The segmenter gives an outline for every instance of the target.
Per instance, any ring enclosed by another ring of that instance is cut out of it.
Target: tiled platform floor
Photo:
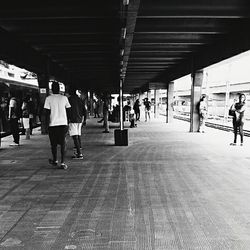
[[[201,249],[250,250],[250,138],[245,138],[245,146],[228,146],[233,137],[232,133],[208,129],[206,134],[190,133],[188,123],[177,121],[170,125],[165,124],[163,120],[153,120],[149,123],[140,122],[137,128],[129,129],[129,147],[114,147],[114,124],[110,134],[103,134],[101,126],[92,118],[83,130],[83,140],[85,159],[80,161],[72,161],[70,157],[72,153],[72,140],[68,137],[68,153],[67,162],[71,168],[65,170],[52,167],[47,163],[50,153],[48,137],[40,135],[38,131],[27,141],[22,137],[22,146],[13,149],[7,145],[11,142],[11,137],[3,139],[0,154],[0,249],[29,249],[36,250],[45,249],[142,250]]]

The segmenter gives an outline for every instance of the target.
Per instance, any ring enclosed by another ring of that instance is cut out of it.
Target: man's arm
[[[66,112],[68,121],[70,122],[72,120],[71,111],[71,107],[67,108],[66,107]]]

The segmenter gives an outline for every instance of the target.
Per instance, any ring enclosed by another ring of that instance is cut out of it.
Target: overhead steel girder
[[[176,67],[171,69],[169,69],[162,73],[157,77],[152,80],[157,81],[165,81],[169,82],[177,79],[188,74],[195,72],[195,71],[229,58],[236,55],[244,52],[250,49],[250,33],[245,31],[250,29],[250,20],[247,26],[246,24],[240,31],[230,34],[226,35],[225,38],[216,43],[211,44],[204,47],[199,51],[191,56],[186,60]]]
[[[11,35],[4,30],[0,29],[0,55],[1,59],[11,64],[14,64],[20,68],[24,68],[32,72],[39,74],[48,74],[53,77],[55,77],[59,80],[67,80],[67,72],[61,67],[55,63],[51,61],[48,57],[42,55],[37,52],[24,43],[20,41],[15,37]]]

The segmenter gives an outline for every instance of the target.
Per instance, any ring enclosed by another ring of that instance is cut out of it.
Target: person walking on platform
[[[49,136],[50,140],[53,159],[49,159],[49,163],[53,165],[53,166],[57,166],[58,163],[57,158],[57,145],[60,145],[61,149],[61,166],[64,170],[68,168],[64,161],[65,155],[65,140],[68,127],[67,113],[69,112],[70,104],[67,97],[59,94],[60,87],[58,82],[52,82],[52,90],[53,94],[47,97],[46,96],[44,107],[46,114],[48,127]]]
[[[137,99],[134,104],[133,107],[135,114],[135,119],[136,121],[140,121],[140,104],[139,99]]]
[[[10,126],[11,132],[13,136],[14,142],[9,146],[19,146],[20,139],[19,130],[19,124],[18,122],[21,117],[21,106],[16,93],[11,93],[11,98],[9,104],[9,113],[8,117],[10,122]]]
[[[150,121],[150,114],[151,106],[151,102],[147,99],[149,98],[145,98],[144,100],[145,112],[145,122],[147,122],[147,116]]]
[[[199,132],[205,133],[205,122],[207,118],[208,106],[207,107],[206,95],[204,95],[206,94],[202,95],[199,103],[199,119],[200,121]]]
[[[99,111],[99,101],[98,100],[94,100],[93,104],[94,114],[94,118],[100,118]]]
[[[246,98],[245,94],[239,94],[239,101],[233,104],[232,105],[230,108],[230,114],[233,115],[233,123],[234,135],[234,139],[233,143],[230,143],[231,146],[236,146],[237,144],[237,135],[239,129],[240,138],[241,142],[240,145],[243,146],[243,134],[244,118],[244,114],[246,107],[246,103],[245,105]]]
[[[81,132],[82,124],[86,115],[87,110],[86,112],[85,106],[83,102],[77,94],[75,89],[70,89],[70,93],[69,102],[71,106],[69,118],[69,135],[73,138],[74,144],[76,151],[72,158],[75,159],[83,159],[83,155],[81,151],[82,146],[81,145]]]
[[[31,136],[33,132],[33,128],[35,113],[35,104],[33,100],[32,96],[29,96],[28,104],[29,110],[29,124],[30,130],[30,134]]]
[[[104,129],[103,133],[109,133],[109,119],[108,121],[109,116],[109,112],[110,102],[108,94],[105,94],[103,98],[103,125]]]
[[[25,129],[26,139],[30,139],[30,115],[31,113],[29,103],[28,104],[30,97],[28,96],[26,96],[23,101],[22,106],[22,114],[23,128]]]

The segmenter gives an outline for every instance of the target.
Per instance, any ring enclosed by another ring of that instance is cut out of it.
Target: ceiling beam
[[[189,57],[179,65],[178,64],[175,68],[169,69],[162,73],[154,80],[165,81],[169,82],[191,73],[197,70],[201,69],[219,62],[239,54],[246,51],[250,50],[250,36],[248,32],[243,32],[239,30],[232,33],[228,34],[222,39],[212,44],[207,45]],[[250,20],[247,26],[242,27],[245,31],[250,29]]]

